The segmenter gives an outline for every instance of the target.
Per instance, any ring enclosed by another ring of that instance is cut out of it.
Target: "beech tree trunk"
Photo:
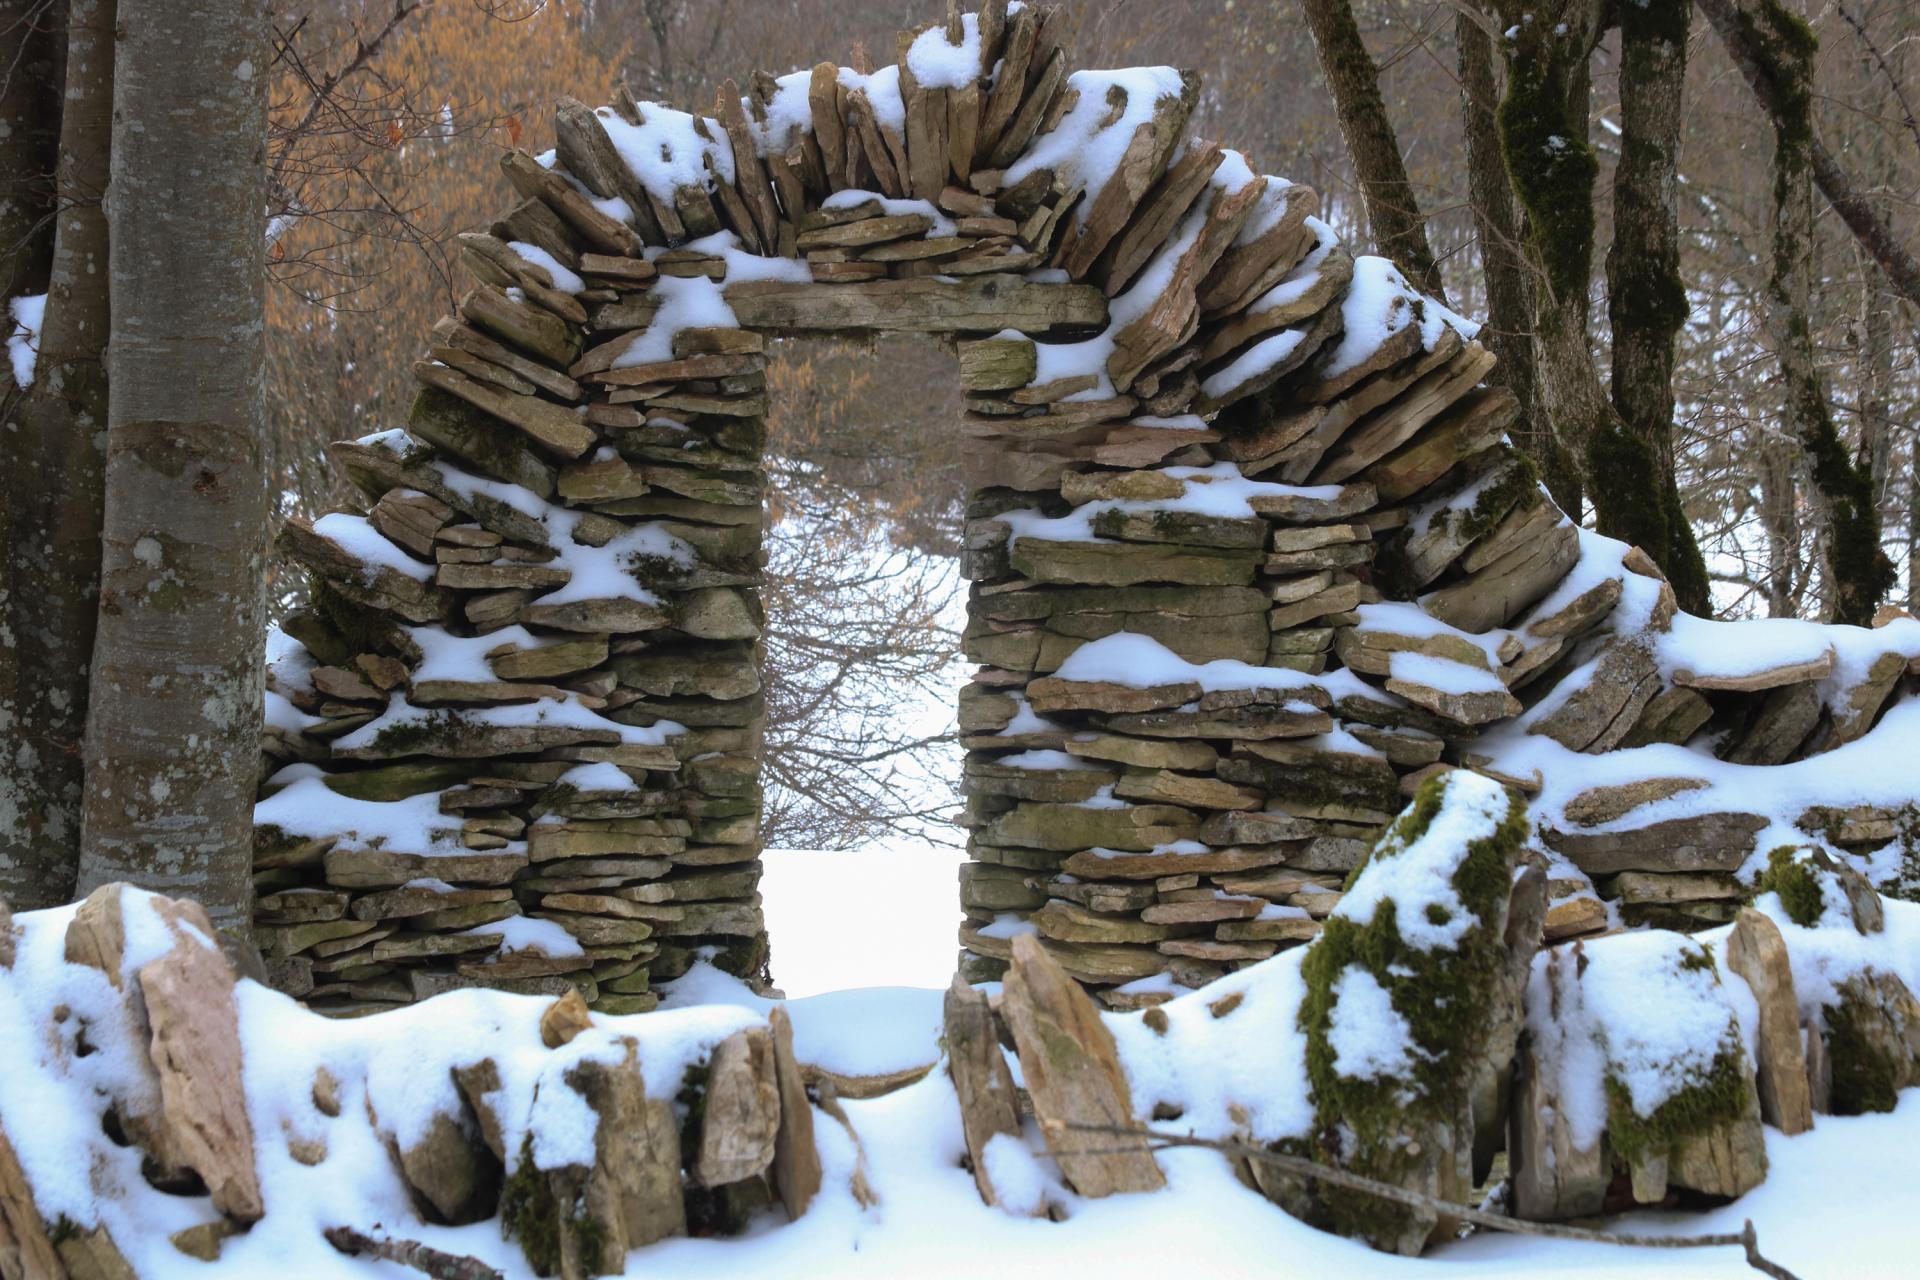
[[[51,265],[56,162],[63,82],[65,0],[0,0],[0,318],[9,332],[12,324],[3,307],[7,299],[44,292]],[[0,387],[10,381],[10,371],[0,364]]]
[[[110,209],[112,302],[111,381],[99,626],[92,675],[79,892],[119,878],[200,899],[221,927],[245,929],[250,901],[251,814],[258,763],[267,517],[262,392],[266,115],[263,89],[269,56],[262,0],[120,0]]]
[[[1362,40],[1349,0],[1304,0],[1302,5],[1312,32],[1323,72],[1333,97],[1341,130],[1360,186],[1373,240],[1380,253],[1393,261],[1421,291],[1444,300],[1444,285],[1425,231],[1425,221],[1405,170],[1402,154],[1378,86],[1377,70]]]
[[[1510,186],[1501,152],[1495,113],[1501,96],[1495,74],[1493,43],[1479,21],[1464,8],[1456,13],[1455,28],[1470,202],[1486,285],[1487,315],[1480,337],[1500,361],[1488,380],[1511,389],[1519,403],[1530,408],[1536,403],[1533,348],[1531,286]],[[1553,438],[1550,425],[1529,413],[1514,432],[1518,444],[1543,467],[1551,453]]]
[[[1614,236],[1606,260],[1612,341],[1611,394],[1616,414],[1602,417],[1588,443],[1588,474],[1607,479],[1591,488],[1598,532],[1641,546],[1665,572],[1682,608],[1710,617],[1711,602],[1706,569],[1676,489],[1673,439],[1675,342],[1690,310],[1679,262],[1677,154],[1681,136],[1687,39],[1692,9],[1689,0],[1669,0],[1661,5],[1621,5],[1621,152],[1613,187]]]
[[[1808,313],[1813,267],[1813,160],[1812,73],[1817,41],[1808,25],[1773,0],[1739,0],[1739,16],[1748,49],[1764,62],[1772,88],[1769,114],[1774,135],[1770,270],[1763,297],[1763,316],[1779,368],[1783,392],[1782,427],[1798,444],[1807,459],[1807,497],[1824,532],[1828,611],[1833,621],[1866,626],[1894,578],[1894,568],[1880,545],[1880,521],[1869,474],[1852,461],[1831,417],[1824,378],[1816,362]]]
[[[0,892],[23,909],[54,905],[72,897],[78,860],[84,728],[97,605],[104,440],[108,418],[105,354],[109,324],[107,227],[101,199],[108,180],[112,117],[114,0],[73,0],[66,22],[66,100],[60,123],[57,164],[59,208],[36,373],[30,387],[8,397],[0,422],[5,434],[5,595],[0,600],[0,623],[9,635],[6,750],[0,753]]]

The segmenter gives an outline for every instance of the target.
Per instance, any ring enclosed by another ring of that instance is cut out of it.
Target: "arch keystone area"
[[[259,931],[279,986],[325,1009],[384,1007],[475,984],[554,994],[581,987],[598,1010],[638,1012],[699,956],[753,980],[768,974],[758,855],[766,339],[818,333],[918,332],[955,341],[977,480],[967,511],[968,655],[981,669],[960,697],[971,855],[960,886],[962,976],[996,978],[1024,934],[1115,1007],[1139,1007],[1315,937],[1347,877],[1425,775],[1475,768],[1525,793],[1550,875],[1549,939],[1605,928],[1611,918],[1694,927],[1730,918],[1745,893],[1732,874],[1797,826],[1849,849],[1891,840],[1911,785],[1860,764],[1920,650],[1920,623],[1865,629],[1688,618],[1639,552],[1579,530],[1555,508],[1508,437],[1520,415],[1471,323],[1418,294],[1385,259],[1352,254],[1316,215],[1317,196],[1188,131],[1198,77],[1168,68],[1070,72],[1051,10],[990,3],[902,38],[902,63],[868,74],[828,65],[724,87],[712,118],[636,101],[557,107],[554,151],[502,157],[516,202],[461,247],[474,286],[430,335],[406,424],[331,447],[361,505],[284,526],[279,547],[312,575],[311,599],[272,641],[256,873]]]

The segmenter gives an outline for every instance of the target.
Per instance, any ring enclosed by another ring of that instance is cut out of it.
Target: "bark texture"
[[[1606,260],[1612,338],[1611,395],[1616,414],[1601,419],[1588,443],[1588,472],[1607,481],[1592,488],[1598,531],[1642,547],[1665,572],[1683,609],[1711,617],[1711,601],[1705,564],[1680,501],[1675,480],[1673,438],[1675,342],[1689,311],[1679,264],[1677,153],[1681,138],[1687,38],[1691,15],[1690,0],[1672,0],[1664,5],[1621,5],[1621,153],[1613,188],[1614,235]]]
[[[249,906],[251,822],[262,686],[263,578],[268,511],[262,457],[263,212],[266,200],[264,75],[269,55],[261,0],[121,0],[110,204],[113,392],[109,426],[99,627],[92,670],[80,890],[119,879],[198,898],[221,928],[245,928]]]
[[[1400,147],[1379,89],[1377,69],[1362,40],[1349,0],[1303,0],[1303,8],[1313,35],[1321,67],[1334,100],[1340,127],[1361,189],[1373,239],[1380,253],[1393,261],[1421,291],[1445,300],[1440,272],[1425,231],[1425,221],[1406,173]]]
[[[1869,474],[1850,457],[1831,418],[1825,381],[1816,362],[1808,314],[1812,275],[1814,147],[1812,108],[1813,64],[1818,42],[1806,23],[1774,0],[1740,0],[1731,21],[1738,27],[1738,44],[1763,65],[1772,92],[1765,97],[1774,134],[1774,188],[1771,215],[1771,259],[1763,310],[1783,389],[1782,426],[1805,454],[1813,511],[1825,533],[1825,561],[1830,617],[1841,624],[1868,625],[1895,572],[1880,544],[1880,522]],[[1711,3],[1703,6],[1718,28],[1725,19]]]
[[[79,843],[83,736],[97,604],[104,439],[107,425],[106,347],[109,321],[107,226],[101,198],[108,182],[113,83],[114,0],[73,0],[67,23],[67,92],[58,145],[58,217],[39,355],[32,385],[8,398],[0,422],[8,441],[4,464],[6,564],[0,622],[9,637],[9,675],[0,712],[10,727],[0,759],[0,892],[27,909],[61,903],[73,895]]]

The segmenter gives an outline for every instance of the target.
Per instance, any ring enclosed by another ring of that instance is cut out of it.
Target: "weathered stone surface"
[[[794,1056],[791,1024],[784,1007],[775,1007],[768,1014],[775,1056],[776,1080],[779,1096],[779,1122],[776,1134],[772,1180],[790,1219],[797,1219],[806,1209],[821,1187],[822,1172],[814,1134],[813,1116],[800,1066]]]
[[[1832,672],[1835,659],[1833,651],[1829,650],[1820,657],[1799,662],[1788,663],[1758,671],[1729,674],[1706,671],[1699,672],[1683,669],[1673,672],[1673,682],[1678,685],[1698,689],[1750,692],[1776,688],[1782,686],[1826,679]]]
[[[715,1047],[711,1058],[699,1140],[689,1169],[695,1185],[716,1187],[758,1175],[769,1167],[775,1158],[781,1106],[772,1031],[754,1026],[735,1033]]]
[[[1763,1120],[1790,1136],[1813,1127],[1806,1058],[1803,1050],[1798,1002],[1789,957],[1779,929],[1769,917],[1752,909],[1741,910],[1726,946],[1726,966],[1749,985],[1760,1010],[1756,1059],[1758,1094]]]
[[[1612,822],[1639,807],[1689,791],[1705,787],[1709,784],[1701,778],[1646,778],[1628,783],[1599,786],[1580,793],[1563,806],[1562,812],[1568,820],[1582,826],[1596,826]]]
[[[1286,851],[1278,848],[1237,848],[1229,847],[1204,850],[1127,853],[1085,851],[1073,854],[1061,864],[1061,869],[1071,875],[1093,878],[1139,879],[1186,873],[1211,874],[1238,872],[1279,864],[1287,860]],[[1107,850],[1113,846],[1098,846]]]
[[[564,995],[545,1010],[540,1021],[540,1033],[543,1044],[551,1050],[562,1047],[591,1027],[591,1018],[585,1000],[576,989]]]
[[[985,1204],[999,1203],[987,1166],[986,1146],[997,1134],[1017,1138],[1021,1130],[1017,1093],[999,1041],[988,999],[956,976],[946,995],[943,1008],[943,1027],[947,1053],[947,1068],[959,1102],[964,1137],[976,1186]]]
[[[1573,1138],[1567,1107],[1559,1096],[1554,1072],[1543,1063],[1530,1037],[1522,1039],[1514,1067],[1513,1092],[1508,1113],[1509,1135],[1507,1150],[1515,1216],[1534,1221],[1550,1221],[1591,1216],[1602,1210],[1613,1169],[1604,1136],[1590,1147],[1579,1147]]]
[[[1092,1001],[1031,936],[1020,936],[1012,943],[1012,966],[1007,975],[1002,1007],[1019,1053],[1023,1075],[1049,1147],[1065,1178],[1080,1195],[1095,1198],[1119,1192],[1158,1190],[1165,1182],[1144,1139],[1122,1133],[1077,1131],[1078,1126],[1131,1129],[1135,1126],[1131,1094],[1111,1036]]]
[[[1899,1090],[1920,1081],[1920,1005],[1898,974],[1871,968],[1852,974],[1839,984],[1836,1002],[1822,1009],[1826,1026],[1825,1048],[1831,1080],[1831,1109],[1837,1115],[1852,1115],[1893,1110]]]
[[[1165,805],[1138,805],[1115,808],[1084,808],[1077,805],[1022,803],[993,821],[979,835],[988,843],[1053,850],[1067,850],[1100,848],[1144,851],[1159,845],[1193,837],[1198,823],[1190,811]]]
[[[1580,687],[1574,690],[1557,709],[1529,726],[1529,732],[1544,735],[1575,751],[1602,752],[1614,748],[1631,731],[1661,684],[1658,666],[1647,646],[1634,639],[1616,639],[1609,644]]]
[[[139,969],[139,990],[150,1030],[148,1053],[157,1074],[161,1097],[161,1122],[168,1134],[168,1149],[203,1178],[217,1210],[239,1222],[257,1221],[265,1212],[254,1153],[254,1138],[246,1101],[233,968],[213,940],[219,936],[198,903],[157,900],[154,908],[175,932],[172,949]]]
[[[1061,942],[1105,944],[1122,943],[1155,943],[1171,937],[1176,931],[1165,926],[1146,922],[1136,916],[1109,914],[1089,909],[1065,900],[1053,900],[1028,917],[1044,936]]]
[[[37,1209],[34,1194],[4,1129],[0,1127],[0,1272],[9,1280],[66,1280],[67,1273]]]
[[[624,1040],[625,1058],[616,1062],[585,1059],[564,1073],[565,1086],[579,1093],[598,1118],[593,1166],[587,1168],[571,1167],[548,1172],[557,1208],[560,1264],[563,1275],[619,1274],[629,1250],[685,1231],[686,1222],[681,1181],[680,1136],[670,1100],[648,1098],[635,1041]]]
[[[466,1116],[437,1112],[409,1146],[392,1141],[396,1162],[407,1185],[427,1207],[430,1219],[454,1226],[485,1220],[494,1214],[502,1175],[499,1160],[486,1146],[475,1124]]]
[[[1548,846],[1567,857],[1589,875],[1628,871],[1736,871],[1752,852],[1759,832],[1768,825],[1766,818],[1742,813],[1713,813],[1688,818],[1674,819],[1628,830],[1574,834],[1544,827],[1541,834]]]

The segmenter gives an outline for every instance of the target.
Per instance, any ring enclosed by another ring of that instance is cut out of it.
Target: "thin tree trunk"
[[[11,319],[3,310],[6,299],[44,292],[51,267],[54,234],[55,172],[62,111],[65,0],[0,0],[0,326],[11,331]],[[10,372],[0,365],[0,387],[10,381]]]
[[[1688,315],[1688,299],[1679,266],[1677,154],[1681,138],[1687,38],[1692,9],[1688,0],[1670,0],[1662,5],[1621,5],[1621,154],[1614,181],[1614,237],[1606,258],[1612,338],[1611,395],[1617,414],[1602,419],[1588,443],[1588,474],[1607,478],[1592,489],[1598,531],[1641,546],[1665,572],[1683,609],[1710,616],[1711,602],[1705,566],[1677,493],[1673,440],[1675,340]]]
[[[1795,452],[1789,444],[1776,438],[1764,435],[1757,449],[1762,521],[1767,537],[1768,570],[1765,583],[1770,617],[1791,617],[1797,615],[1799,598],[1795,570],[1801,556]]]
[[[1497,117],[1507,175],[1525,216],[1525,243],[1533,273],[1536,403],[1529,407],[1535,419],[1553,432],[1556,440],[1541,468],[1548,488],[1566,514],[1579,520],[1585,500],[1583,466],[1587,441],[1612,410],[1593,363],[1590,344],[1590,285],[1595,232],[1593,196],[1598,164],[1588,140],[1590,84],[1588,62],[1600,22],[1599,0],[1562,0],[1558,3],[1494,0],[1491,12],[1514,37],[1507,42],[1507,80]]]
[[[119,878],[200,898],[220,927],[245,929],[250,901],[251,814],[258,761],[267,501],[263,469],[262,363],[267,45],[262,0],[121,0],[111,195],[112,379],[99,628],[92,671],[80,892]]]
[[[1884,521],[1888,507],[1894,428],[1891,404],[1894,388],[1892,322],[1893,299],[1875,286],[1872,269],[1862,251],[1861,344],[1860,360],[1862,379],[1859,395],[1860,438],[1856,465],[1867,469],[1876,505],[1882,512]]]
[[[1421,291],[1444,300],[1444,284],[1425,231],[1425,221],[1408,178],[1394,129],[1379,90],[1377,70],[1362,40],[1349,0],[1303,0],[1303,6],[1363,198],[1374,243],[1381,254],[1391,259]]]
[[[1826,573],[1831,616],[1835,621],[1865,626],[1894,578],[1893,567],[1880,545],[1880,522],[1868,473],[1855,466],[1832,421],[1823,374],[1816,363],[1808,312],[1813,269],[1812,133],[1812,73],[1817,41],[1809,27],[1774,0],[1739,0],[1739,22],[1748,46],[1758,52],[1770,70],[1774,143],[1770,274],[1763,293],[1763,316],[1779,367],[1783,393],[1782,426],[1807,456],[1808,493],[1815,517],[1826,533]]]
[[[5,596],[0,608],[19,682],[6,706],[12,721],[9,749],[0,760],[0,890],[18,906],[47,906],[67,900],[74,890],[80,837],[84,733],[98,600],[104,443],[109,419],[105,356],[109,333],[108,232],[102,197],[108,182],[113,109],[114,0],[72,0],[68,31],[66,103],[59,142],[57,232],[41,344],[32,387],[9,400],[4,420],[7,441]]]
[[[1471,208],[1486,282],[1487,312],[1481,338],[1500,361],[1489,380],[1510,389],[1520,404],[1531,409],[1535,401],[1531,287],[1510,186],[1501,153],[1495,113],[1499,100],[1492,41],[1475,17],[1463,9],[1456,13],[1455,33],[1462,92],[1462,111]],[[1538,462],[1544,462],[1552,435],[1543,422],[1536,425],[1530,417],[1518,434],[1520,444]]]
[[[1802,115],[1807,88],[1797,46],[1806,43],[1806,60],[1810,63],[1814,36],[1805,23],[1772,0],[1698,0],[1701,7],[1762,108],[1775,122]],[[1882,268],[1890,285],[1909,302],[1920,307],[1920,260],[1875,210],[1869,198],[1813,133],[1810,113],[1805,115],[1802,141],[1808,173],[1861,246]]]

